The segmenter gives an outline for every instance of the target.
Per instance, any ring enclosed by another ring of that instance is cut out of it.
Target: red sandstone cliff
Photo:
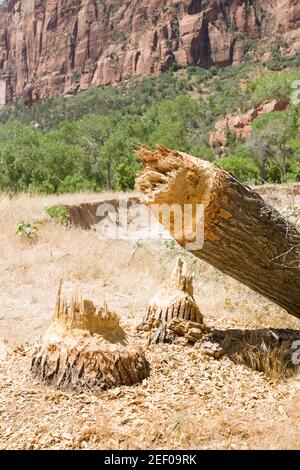
[[[221,155],[226,145],[227,137],[227,131],[231,130],[238,139],[246,139],[250,137],[252,132],[251,123],[258,117],[266,113],[272,113],[278,111],[283,111],[287,109],[289,105],[289,101],[279,100],[272,100],[249,110],[246,114],[233,115],[231,114],[217,120],[215,127],[215,132],[211,134],[209,138],[210,145],[213,149],[219,147]]]
[[[29,101],[59,94],[69,94],[81,89],[113,83],[137,74],[161,74],[172,62],[182,66],[193,65],[206,66],[212,65],[223,66],[241,62],[245,49],[245,45],[249,39],[279,38],[285,45],[285,54],[300,54],[300,0],[98,0],[4,0],[8,2],[0,6],[0,106],[19,96]]]

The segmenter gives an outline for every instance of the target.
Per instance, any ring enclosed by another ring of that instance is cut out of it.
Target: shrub
[[[95,191],[100,189],[97,186],[96,182],[91,179],[86,179],[82,176],[79,174],[74,174],[72,175],[68,175],[59,185],[57,189],[58,194],[59,193],[70,193],[78,191]]]
[[[225,170],[232,173],[239,179],[246,182],[254,182],[257,180],[259,173],[259,169],[251,159],[233,155],[230,155],[223,158],[218,161],[218,165]]]
[[[287,72],[270,72],[261,76],[250,84],[248,85],[247,90],[251,93],[251,97],[252,103],[256,105],[260,104],[265,101],[273,99],[285,100],[289,101],[291,98],[292,90],[292,86],[293,82],[300,79],[300,75],[298,71],[291,71]]]
[[[212,76],[214,76],[218,75],[218,70],[219,70],[216,66],[212,66],[209,70]]]
[[[30,243],[34,243],[38,241],[39,237],[39,225],[44,223],[41,221],[37,221],[33,222],[29,221],[23,221],[17,226],[16,235],[17,235],[30,242]]]
[[[69,213],[68,208],[62,205],[56,205],[45,208],[45,213],[62,225],[67,225],[69,216]]]
[[[123,191],[131,189],[131,190],[134,189],[135,184],[136,172],[136,168],[128,163],[123,162],[118,165],[116,170],[117,174],[117,185],[118,189]]]

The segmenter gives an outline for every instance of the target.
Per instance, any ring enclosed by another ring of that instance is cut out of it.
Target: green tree
[[[290,142],[295,136],[298,131],[298,113],[297,109],[293,108],[285,112],[281,112],[267,113],[254,120],[252,125],[253,133],[251,138],[248,143],[248,149],[252,150],[255,161],[260,167],[260,172],[262,179],[267,179],[270,168],[275,166],[278,170],[279,178],[279,182],[285,182],[288,169],[291,164],[295,159],[296,155],[291,146]]]
[[[254,105],[258,105],[265,101],[270,100],[277,99],[279,100],[290,101],[293,89],[292,87],[294,82],[300,78],[299,71],[295,70],[296,71],[282,72],[270,72],[261,76],[249,84],[247,88],[247,92],[251,94],[251,100]]]
[[[250,183],[255,183],[257,179],[259,174],[259,170],[253,161],[248,157],[244,157],[240,155],[228,155],[218,161],[218,165],[225,170],[230,172],[234,174],[237,178],[245,182]]]

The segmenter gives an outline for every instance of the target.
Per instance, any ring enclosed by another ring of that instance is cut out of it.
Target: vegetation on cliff
[[[132,188],[139,164],[133,156],[134,147],[141,142],[151,145],[160,144],[187,152],[216,163],[247,182],[280,182],[300,180],[300,155],[299,108],[296,100],[291,99],[296,80],[300,78],[300,70],[295,58],[285,71],[274,71],[262,66],[247,64],[220,69],[213,67],[208,70],[196,67],[190,67],[184,70],[171,70],[157,78],[146,78],[138,77],[113,87],[91,89],[68,98],[58,97],[41,101],[29,108],[18,102],[0,112],[0,189],[15,191],[36,191],[46,193],[57,193],[77,191],[82,189],[101,190],[107,188],[126,190]],[[272,99],[281,99],[293,102],[286,110],[262,115],[253,120],[251,138],[241,142],[228,128],[227,140],[222,158],[219,158],[219,148],[212,150],[209,145],[209,137],[218,118],[229,113],[244,112],[257,105]]]

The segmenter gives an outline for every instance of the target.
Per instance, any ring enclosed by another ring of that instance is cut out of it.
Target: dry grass
[[[279,380],[286,377],[290,377],[298,373],[298,368],[292,362],[291,358],[292,344],[293,340],[300,337],[300,333],[291,333],[290,340],[283,344],[274,337],[272,333],[265,330],[253,330],[249,332],[227,333],[224,343],[222,345],[227,356],[236,363],[245,365],[256,371],[262,372],[268,377],[273,380]]]
[[[280,346],[276,348],[268,347],[264,348],[260,345],[255,344],[253,345],[246,343],[243,348],[239,353],[235,353],[232,357],[237,363],[244,364],[250,367],[254,370],[261,371],[273,380],[277,380],[292,375],[293,371],[290,367],[291,356],[290,351],[287,351],[285,347]]]
[[[103,200],[107,195],[79,194],[45,197],[22,195],[11,199],[0,195],[0,344],[4,345],[8,341],[10,348],[24,344],[5,361],[0,362],[0,448],[67,448],[97,448],[101,449],[136,448],[296,448],[300,448],[299,401],[297,376],[286,377],[285,360],[283,351],[272,348],[263,352],[254,339],[239,346],[232,361],[226,354],[221,360],[200,356],[195,348],[176,345],[159,345],[147,348],[147,356],[152,366],[151,377],[141,385],[113,390],[99,397],[61,393],[33,383],[29,372],[29,358],[25,342],[34,343],[48,326],[53,312],[59,279],[63,277],[65,293],[69,296],[75,287],[100,305],[105,300],[120,316],[122,325],[132,334],[144,315],[146,306],[163,282],[171,273],[180,250],[161,244],[142,243],[137,249],[135,242],[98,240],[94,232],[87,232],[50,222],[42,225],[39,242],[30,245],[15,236],[16,225],[22,220],[37,220],[45,217],[44,208],[53,204]],[[206,323],[219,329],[235,328],[253,330],[264,328],[284,328],[299,329],[300,321],[238,283],[188,254],[183,255],[195,277],[195,296]],[[146,349],[146,339],[141,332],[137,340]]]

